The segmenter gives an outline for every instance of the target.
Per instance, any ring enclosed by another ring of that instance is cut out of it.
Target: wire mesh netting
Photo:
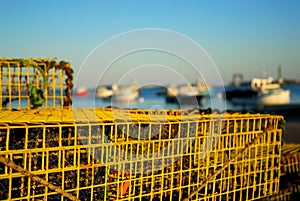
[[[272,201],[294,201],[299,200],[300,192],[300,144],[288,143],[282,146],[281,166],[280,189],[278,194],[272,196],[267,200]]]
[[[71,91],[73,86],[72,82],[73,76],[73,72],[70,63],[63,61],[57,62],[55,58],[39,58],[17,59],[0,58],[0,109],[26,109],[35,108],[33,109],[42,108],[59,108],[72,106],[72,98]]]
[[[277,193],[279,189],[282,117],[268,114],[254,114],[226,113],[200,114],[199,112],[175,110],[170,111],[132,110],[108,109],[39,110],[3,111],[0,115],[0,158],[2,163],[0,167],[0,200],[66,200],[66,196],[40,181],[51,184],[74,198],[82,200],[171,200],[251,200],[260,199]]]

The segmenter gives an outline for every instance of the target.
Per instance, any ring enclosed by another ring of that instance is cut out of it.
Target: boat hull
[[[99,87],[96,91],[96,95],[95,95],[97,98],[108,99],[112,97],[113,95],[113,90],[111,89],[106,88],[108,87]]]
[[[278,93],[270,94],[266,95],[262,95],[258,100],[258,105],[268,106],[271,105],[278,105],[289,104],[290,102],[290,92],[289,90],[285,90]]]
[[[77,89],[75,93],[75,96],[87,96],[88,94],[88,89],[84,87],[81,87]]]
[[[290,103],[290,91],[288,90],[282,90],[281,92],[269,94],[259,95],[255,96],[257,97],[245,98],[233,98],[232,101],[233,104],[241,105],[246,106],[260,107],[264,106],[281,105],[285,105]]]
[[[190,96],[180,96],[179,94],[178,99],[178,100],[180,104],[189,105],[195,104],[199,105],[200,104],[203,97],[202,95]]]
[[[133,103],[139,96],[139,91],[134,89],[132,90],[125,90],[118,93],[116,93],[112,96],[112,100],[113,102],[124,103]]]

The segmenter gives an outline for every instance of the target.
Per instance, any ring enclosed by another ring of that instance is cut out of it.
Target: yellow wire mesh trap
[[[57,62],[55,58],[39,58],[17,59],[0,58],[0,109],[19,109],[42,108],[56,108],[69,107],[72,103],[72,98],[71,91],[73,86],[72,82],[73,74],[70,63],[63,61]]]
[[[103,109],[75,109],[73,110],[40,110],[2,111],[0,117],[0,157],[5,158],[49,183],[54,185],[80,200],[163,200],[251,200],[258,199],[278,193],[279,188],[281,139],[281,123],[283,118],[279,116],[256,114],[200,114],[194,111],[162,111]],[[0,164],[0,200],[64,200],[66,197],[11,168],[4,164]]]
[[[268,200],[271,201],[292,201],[299,200],[300,192],[300,144],[287,143],[289,144],[285,144],[282,146],[281,167],[280,188],[280,189],[279,193],[270,197]]]

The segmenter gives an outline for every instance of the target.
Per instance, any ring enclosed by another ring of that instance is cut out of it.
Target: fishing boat
[[[195,103],[200,104],[202,99],[203,98],[209,95],[209,87],[203,81],[199,79],[197,84],[189,84],[178,86],[174,85],[170,85],[167,89],[166,98],[166,102],[170,102],[184,104],[191,104]]]
[[[76,96],[87,96],[88,94],[88,89],[85,87],[81,87],[77,88],[77,89],[75,93]]]
[[[177,101],[177,96],[179,92],[179,90],[177,86],[173,84],[174,85],[171,85],[167,87],[165,99],[167,103],[176,103]]]
[[[272,77],[266,79],[257,78],[253,78],[251,82],[251,87],[254,92],[256,92],[256,95],[248,98],[233,98],[232,101],[234,104],[238,104],[246,106],[251,106],[260,107],[274,105],[282,105],[289,104],[290,102],[290,91],[288,90],[282,89],[279,83],[274,83]]]
[[[205,91],[200,90],[197,86],[189,85],[183,85],[185,86],[181,86],[177,87],[173,86],[168,87],[166,97],[166,102],[172,103],[189,104],[196,103],[200,103],[200,102],[205,95],[206,97],[206,95]]]
[[[113,94],[112,96],[112,100],[113,102],[126,103],[132,103],[139,97],[140,93],[140,89],[136,84],[132,84],[128,86],[125,86],[119,87],[115,89]]]
[[[257,91],[254,91],[251,86],[251,80],[249,81],[244,81],[244,77],[243,74],[241,74],[237,73],[233,74],[232,80],[230,84],[231,85],[225,86],[225,93],[223,97],[227,99],[225,100],[230,100],[238,98],[250,98],[257,95]]]
[[[177,96],[178,100],[179,103],[182,104],[195,104],[193,103],[199,104],[204,96],[204,94],[197,86],[187,85],[180,88],[179,87],[179,92]]]
[[[101,98],[106,100],[111,98],[116,90],[118,89],[118,86],[115,84],[114,84],[110,86],[101,86],[97,87],[95,96],[98,98]]]

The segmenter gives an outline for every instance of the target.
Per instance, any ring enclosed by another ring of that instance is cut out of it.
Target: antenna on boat
[[[279,64],[278,71],[278,83],[281,84],[285,81],[284,80],[282,76],[282,68]]]

